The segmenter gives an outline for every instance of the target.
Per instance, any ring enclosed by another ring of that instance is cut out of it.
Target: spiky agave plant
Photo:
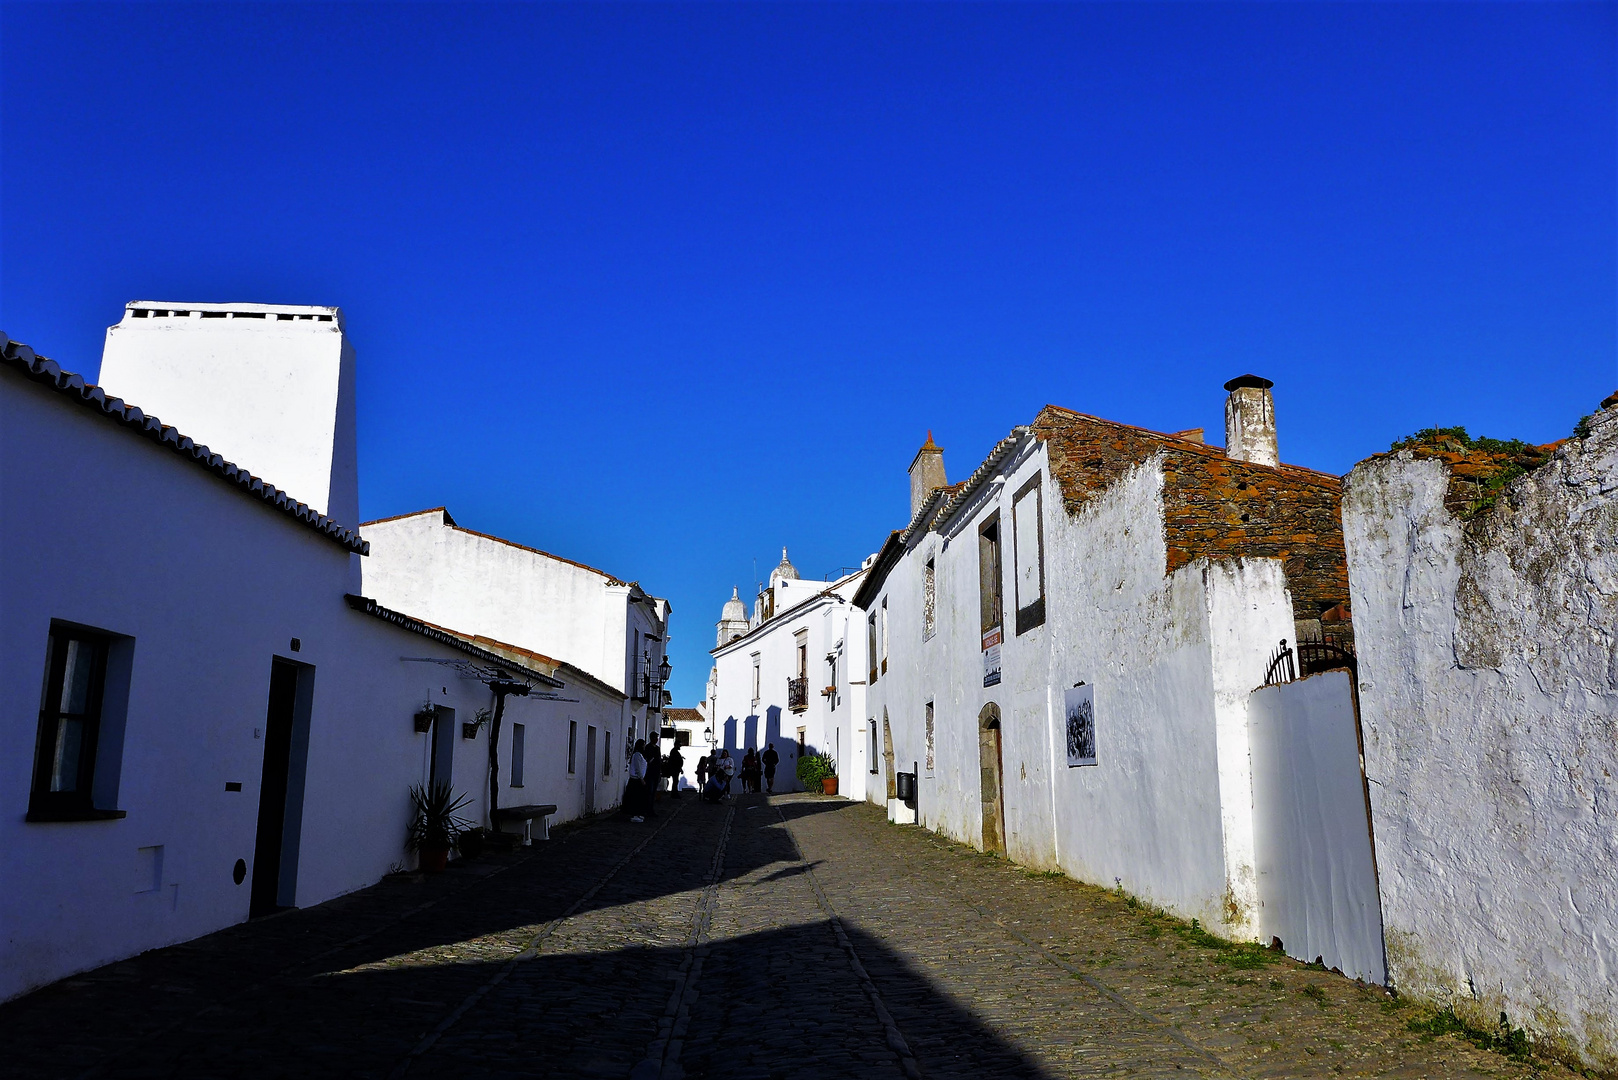
[[[455,795],[447,779],[429,785],[414,785],[410,791],[414,812],[407,836],[406,849],[412,851],[419,851],[425,848],[451,848],[460,833],[475,826],[472,821],[456,813],[472,800],[468,794]]]

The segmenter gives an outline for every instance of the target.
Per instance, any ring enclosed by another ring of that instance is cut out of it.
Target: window
[[[759,654],[755,653],[751,656],[752,662],[752,703],[755,708],[761,701],[761,671]]]
[[[877,622],[877,615],[873,612],[868,618],[868,649],[869,667],[868,682],[874,684],[878,679],[879,674],[878,667],[879,660]]]
[[[923,639],[928,640],[935,635],[936,583],[936,567],[934,558],[929,558],[924,567],[923,598]]]
[[[122,746],[122,708],[127,703],[128,663],[132,650],[118,647],[125,639],[62,624],[53,624],[48,638],[33,782],[27,818],[34,821],[71,820],[124,817],[123,811],[110,809],[116,802]],[[116,650],[120,663],[109,668],[109,658]]]
[[[981,529],[979,535],[980,600],[981,629],[985,634],[1002,625],[1003,594],[1002,589],[1002,568],[999,526],[999,516],[996,512]]]
[[[514,723],[512,729],[511,758],[511,774],[509,786],[513,788],[523,787],[525,738],[525,725],[518,723]]]
[[[1036,474],[1017,493],[1013,506],[1014,576],[1016,611],[1016,631],[1019,635],[1042,624],[1045,620],[1045,601],[1043,593],[1042,504],[1040,476]]]
[[[935,762],[935,705],[933,701],[928,701],[925,706],[925,769],[929,775],[934,772]]]
[[[878,773],[879,769],[878,761],[879,757],[877,738],[877,725],[875,719],[871,717],[868,721],[868,767],[870,774],[874,775]]]
[[[797,730],[797,756],[801,758],[806,754],[806,728],[800,727]]]
[[[569,720],[569,729],[567,759],[567,772],[571,775],[576,772],[576,764],[578,729],[577,722]]]
[[[888,665],[888,645],[889,637],[888,614],[888,601],[885,596],[881,603],[879,625],[881,660],[880,666],[883,673],[887,673]]]
[[[603,768],[602,775],[604,778],[611,775],[611,763],[612,759],[610,747],[611,739],[611,735],[610,731],[603,731]],[[626,739],[626,747],[632,744]]]
[[[807,630],[799,630],[795,634],[796,677],[804,680],[807,676],[807,659],[808,653]]]

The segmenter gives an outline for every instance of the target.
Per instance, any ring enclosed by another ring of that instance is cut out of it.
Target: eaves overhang
[[[370,545],[355,530],[343,526],[217,454],[158,419],[86,382],[80,375],[64,371],[56,362],[37,355],[29,346],[13,341],[0,331],[0,366],[56,391],[59,395],[132,432],[164,447],[224,481],[246,495],[290,517],[348,551],[366,556]]]

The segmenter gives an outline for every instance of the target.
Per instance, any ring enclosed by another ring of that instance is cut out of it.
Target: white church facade
[[[826,581],[801,580],[783,548],[781,563],[772,570],[768,585],[758,593],[751,616],[736,594],[724,606],[718,628],[708,709],[717,749],[727,749],[738,761],[747,750],[774,746],[780,758],[775,785],[776,792],[802,790],[795,773],[798,758],[807,753],[829,755],[835,763],[841,793],[860,798],[870,769],[863,732],[865,654],[857,617],[849,601],[865,572],[863,568]]]

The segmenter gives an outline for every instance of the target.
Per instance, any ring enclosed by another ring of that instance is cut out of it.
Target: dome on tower
[[[739,590],[733,586],[733,595],[723,606],[721,619],[726,622],[737,621],[745,623],[748,618],[744,601],[739,600]]]
[[[790,562],[787,555],[787,548],[783,545],[782,559],[779,565],[770,574],[770,587],[774,588],[780,580],[797,580],[800,576],[796,569]]]

